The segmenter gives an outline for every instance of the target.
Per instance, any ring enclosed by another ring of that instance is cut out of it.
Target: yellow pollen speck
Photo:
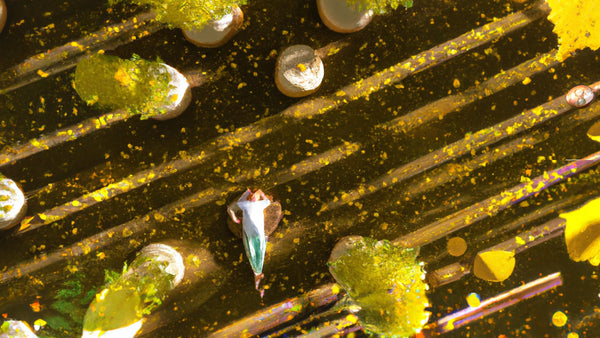
[[[307,69],[307,68],[304,64],[300,63],[296,66],[301,72],[305,72]]]
[[[554,326],[559,327],[563,327],[567,322],[567,316],[564,312],[560,311],[556,311],[552,316],[552,322]]]

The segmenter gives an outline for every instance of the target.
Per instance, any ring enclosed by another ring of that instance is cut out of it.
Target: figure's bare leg
[[[258,274],[255,274],[255,286],[256,290],[260,292],[261,299],[264,295],[264,288],[261,288],[260,285],[261,280],[264,278],[264,274],[262,273]]]

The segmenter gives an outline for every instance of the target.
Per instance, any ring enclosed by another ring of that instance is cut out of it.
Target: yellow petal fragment
[[[597,122],[588,130],[587,134],[589,138],[597,142],[600,142],[600,121],[598,122]]]
[[[558,35],[559,41],[558,59],[563,60],[576,50],[588,47],[596,51],[600,46],[600,16],[600,1],[578,0],[572,0],[568,1],[562,0],[545,0],[551,8],[551,12],[548,16],[549,20],[554,23],[554,33]]]
[[[475,276],[481,279],[492,282],[501,282],[508,278],[513,272],[515,265],[515,260],[514,255],[512,252],[500,250],[495,250],[478,253],[474,261],[473,272]]]
[[[570,258],[575,261],[589,261],[592,265],[596,266],[600,264],[600,198],[596,198],[583,206],[573,211],[561,214],[560,217],[566,220],[565,235],[565,241]]]

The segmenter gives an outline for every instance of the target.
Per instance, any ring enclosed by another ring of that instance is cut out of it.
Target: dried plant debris
[[[545,0],[551,8],[551,12],[547,17],[555,26],[553,31],[558,35],[559,41],[559,50],[558,57],[561,61],[565,59],[577,50],[588,47],[593,50],[600,48],[600,2],[596,1],[582,0],[562,1],[564,0]]]
[[[595,266],[600,265],[600,198],[596,198],[577,209],[573,211],[561,214],[560,217],[566,219],[565,236],[565,241],[570,258],[576,261],[586,261]]]
[[[384,336],[411,336],[420,331],[429,318],[430,313],[425,310],[429,305],[426,293],[428,287],[424,280],[425,275],[422,263],[417,262],[418,250],[395,245],[386,240],[380,241],[373,239],[352,236],[341,240],[336,246],[329,262],[329,269],[336,280],[346,291],[350,299],[350,303],[359,308],[358,316],[360,323],[366,331]]]
[[[85,277],[84,273],[76,272],[67,280],[63,284],[62,289],[58,290],[54,297],[55,301],[50,306],[51,312],[45,314],[43,318],[35,321],[34,325],[43,326],[43,329],[37,333],[39,337],[74,336],[80,334],[85,312],[90,301],[94,298],[96,291],[94,288],[88,288],[83,285]]]

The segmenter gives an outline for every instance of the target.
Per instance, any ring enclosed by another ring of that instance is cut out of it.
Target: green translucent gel
[[[165,271],[167,263],[148,259],[137,259],[127,272],[107,285],[105,289],[96,295],[85,316],[84,323],[84,330],[92,332],[112,330],[128,326],[140,320],[143,316],[148,314],[163,302],[168,292],[173,288],[173,275]]]
[[[406,248],[393,244],[387,241],[379,241],[369,238],[362,238],[336,260],[329,263],[331,273],[339,284],[345,289],[352,302],[360,308],[358,316],[363,328],[369,332],[385,336],[407,337],[419,332],[429,317],[429,312],[425,311],[429,304],[425,293],[428,288],[423,279],[424,272],[421,265],[416,260],[419,250]]]
[[[390,9],[396,9],[400,4],[406,8],[410,8],[413,4],[413,0],[346,0],[350,7],[354,7],[361,11],[371,9],[376,14],[382,14],[386,13]]]
[[[144,119],[164,112],[165,108],[169,103],[169,95],[171,77],[164,64],[158,61],[148,61],[135,56],[129,60],[103,54],[97,54],[81,61],[77,66],[73,85],[80,97],[90,105],[96,104],[111,109],[122,109],[131,114],[141,114]]]
[[[126,1],[140,5],[149,5],[152,10],[157,13],[157,20],[173,27],[190,30],[203,28],[208,22],[221,19],[225,15],[231,13],[231,7],[236,6],[240,6],[246,4],[246,0],[128,0]],[[125,0],[110,0],[109,4],[113,4]]]

